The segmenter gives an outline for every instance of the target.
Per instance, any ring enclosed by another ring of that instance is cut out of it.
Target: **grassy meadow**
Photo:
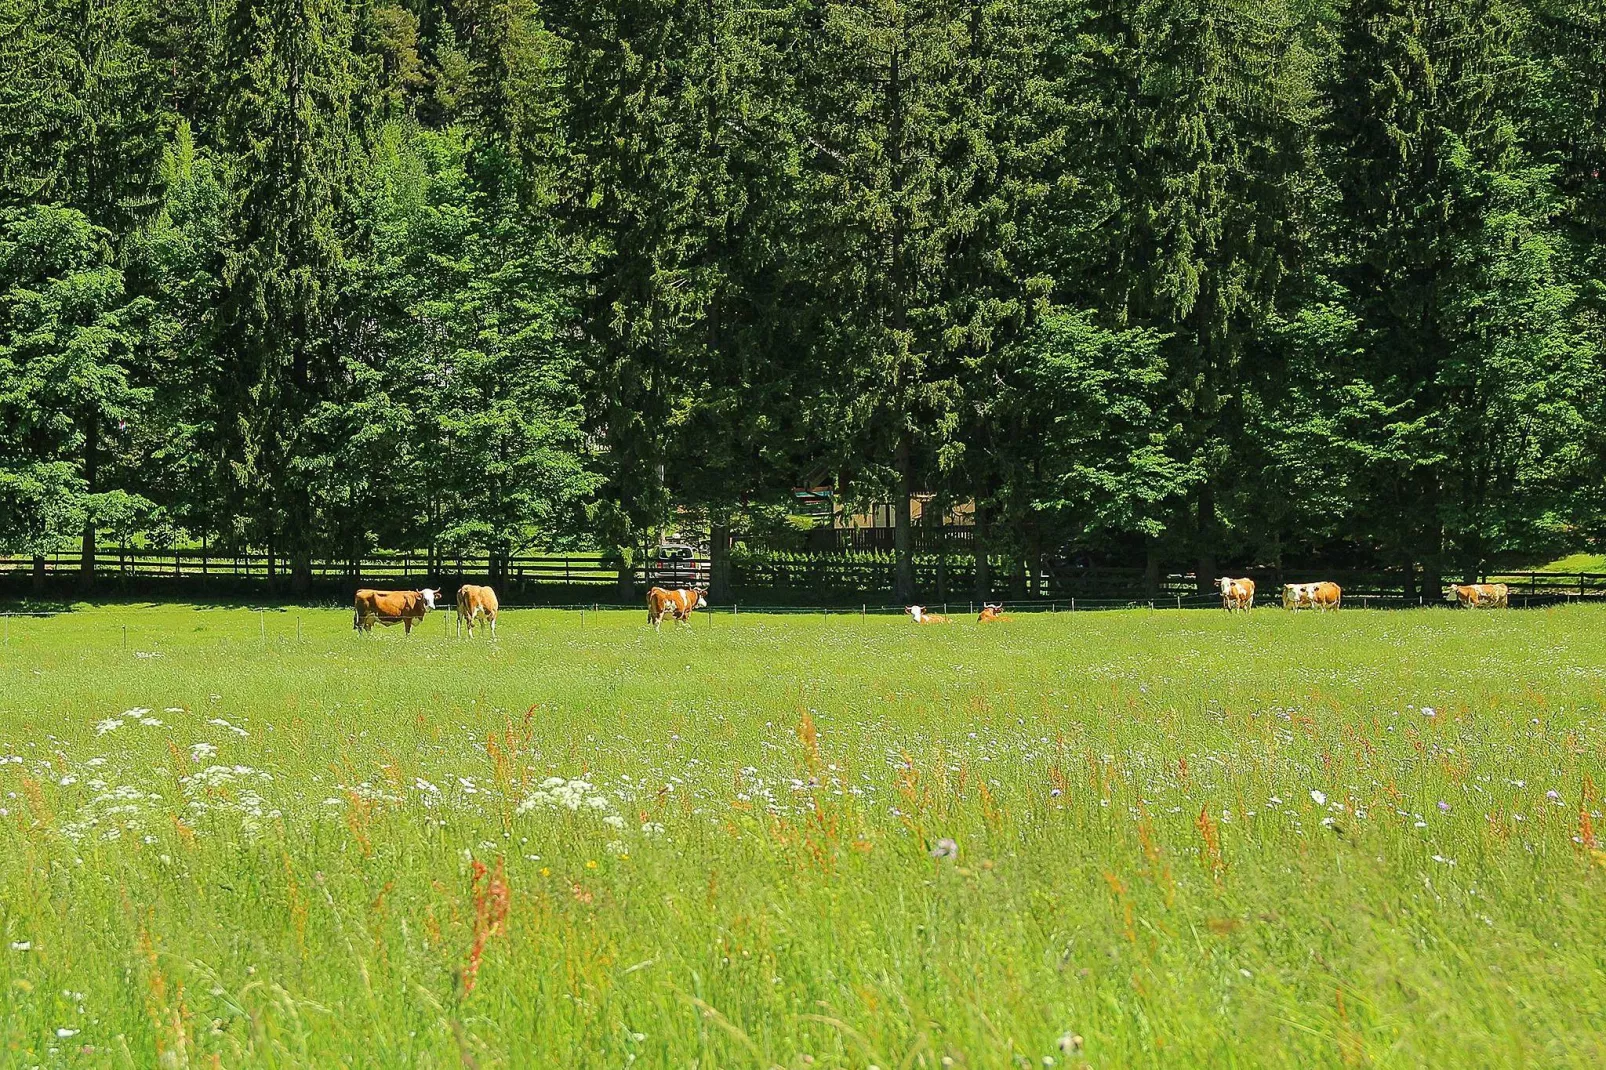
[[[355,636],[349,611],[105,606],[7,624],[0,662],[0,1059],[5,1067],[1127,1067],[1606,1066],[1606,717],[1606,606],[1501,612],[1113,612],[1023,616],[1004,626],[916,626],[894,617],[722,615],[655,635],[640,613],[506,612],[496,643],[453,639],[433,614],[417,632]]]

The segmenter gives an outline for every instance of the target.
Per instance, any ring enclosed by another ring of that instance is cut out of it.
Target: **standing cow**
[[[1283,601],[1285,609],[1294,610],[1307,607],[1322,610],[1339,610],[1341,599],[1341,589],[1337,584],[1327,581],[1320,581],[1311,583],[1295,584],[1285,584],[1283,590]]]
[[[1488,584],[1451,585],[1445,595],[1446,599],[1455,601],[1463,608],[1508,608],[1508,586],[1502,583]]]
[[[708,605],[701,590],[689,588],[681,589],[667,589],[655,587],[648,592],[647,599],[648,621],[658,630],[663,619],[672,615],[678,623],[689,625],[692,612],[698,608],[704,608]]]
[[[476,617],[483,616],[488,620],[491,639],[495,638],[499,603],[493,587],[464,584],[457,591],[457,632],[460,637],[466,622],[468,637],[472,639]]]
[[[416,591],[388,591],[361,589],[356,592],[354,603],[354,629],[369,634],[375,622],[390,626],[401,622],[409,635],[415,623],[420,622],[429,610],[434,609],[441,590],[428,588]]]
[[[1219,577],[1218,584],[1222,597],[1224,610],[1230,612],[1234,610],[1251,611],[1255,594],[1255,585],[1252,579]]]

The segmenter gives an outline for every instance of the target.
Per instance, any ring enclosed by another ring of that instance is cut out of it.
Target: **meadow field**
[[[725,615],[655,634],[639,612],[507,611],[496,642],[450,638],[438,619],[360,639],[346,610],[104,606],[7,623],[0,663],[0,1059],[4,1067],[1254,1067],[1606,1066],[1606,717],[1606,606],[1484,613],[1444,609],[1226,616],[1218,610],[1041,614],[986,629],[967,619],[924,629],[895,617]]]

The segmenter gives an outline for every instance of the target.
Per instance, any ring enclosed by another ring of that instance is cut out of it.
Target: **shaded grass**
[[[357,639],[348,612],[114,608],[13,623],[0,668],[0,985],[10,996],[0,1026],[7,1064],[298,1066],[805,1066],[1223,1065],[1596,1066],[1606,1060],[1606,947],[1600,939],[1606,859],[1581,842],[1599,830],[1606,611],[1588,606],[1519,613],[1101,613],[1030,615],[1003,627],[915,627],[894,618],[739,616],[653,634],[637,613],[509,613],[496,645],[446,638],[437,616],[412,635]],[[953,860],[929,854],[942,837],[959,845]]]

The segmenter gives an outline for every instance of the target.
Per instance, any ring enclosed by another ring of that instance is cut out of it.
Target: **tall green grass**
[[[433,615],[419,631],[358,638],[346,612],[107,607],[12,623],[0,659],[0,1063],[7,1066],[440,1067],[1606,1066],[1606,828],[1596,790],[1606,763],[1606,612],[1591,606],[1527,612],[1075,613],[920,628],[898,618],[727,616],[653,634],[640,613],[508,612],[496,643],[452,639]]]

